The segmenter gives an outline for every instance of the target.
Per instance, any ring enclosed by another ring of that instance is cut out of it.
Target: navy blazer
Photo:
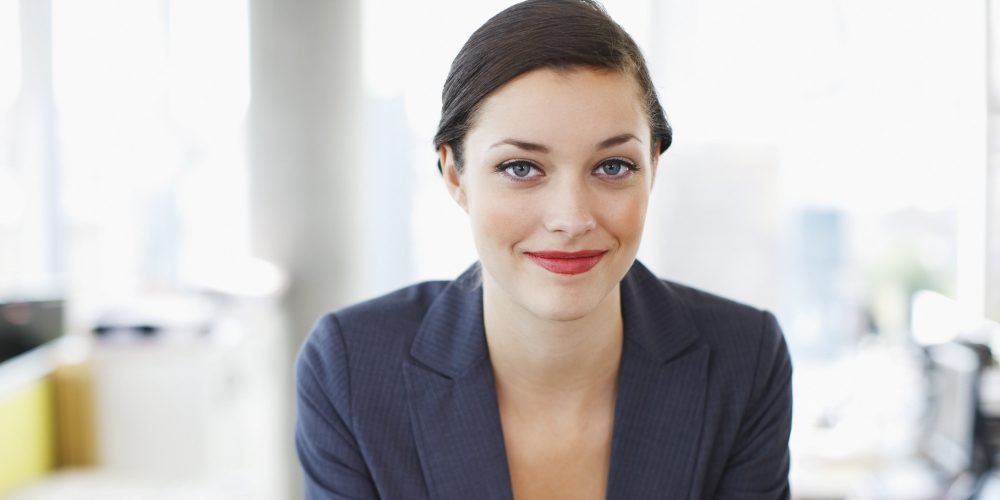
[[[510,499],[512,494],[492,370],[483,327],[482,294],[474,267],[452,282],[426,282],[323,316],[301,349],[297,363],[298,412],[295,438],[308,499]],[[637,261],[620,284],[624,335],[614,417],[607,499],[788,499],[789,439],[791,420],[791,364],[784,338],[772,314],[657,278]]]

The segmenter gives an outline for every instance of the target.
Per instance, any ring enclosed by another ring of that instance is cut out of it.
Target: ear
[[[456,166],[453,151],[450,145],[446,144],[439,147],[438,151],[439,155],[439,162],[443,179],[447,190],[462,209],[468,213],[467,200],[464,188],[462,184],[462,176]]]

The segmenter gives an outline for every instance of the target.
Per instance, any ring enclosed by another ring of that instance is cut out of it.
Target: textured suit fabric
[[[298,405],[295,441],[309,499],[512,499],[512,495],[494,383],[483,327],[482,298],[474,267],[452,282],[424,282],[322,317],[301,349],[296,364]],[[791,363],[783,336],[773,314],[657,278],[637,261],[620,284],[624,333],[615,410],[607,499],[788,499],[789,437],[791,422]]]

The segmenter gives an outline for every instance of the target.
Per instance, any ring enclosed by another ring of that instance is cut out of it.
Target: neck
[[[522,401],[545,405],[549,404],[567,408],[599,402],[612,398],[616,385],[623,339],[623,327],[620,303],[620,290],[617,285],[596,308],[584,317],[566,321],[559,321],[541,318],[513,302],[492,280],[486,279],[484,283],[484,325],[499,396],[503,399],[517,398]]]

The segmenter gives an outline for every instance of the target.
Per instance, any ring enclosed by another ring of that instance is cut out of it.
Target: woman
[[[436,141],[444,181],[454,199],[469,215],[480,262],[453,282],[422,283],[323,317],[300,352],[297,369],[299,406],[296,440],[309,498],[468,499],[708,498],[755,499],[788,498],[791,365],[785,344],[773,315],[655,277],[635,259],[659,156],[671,143],[671,132],[635,41],[590,0],[529,0],[501,12],[472,35],[456,58],[444,88],[442,117]]]

